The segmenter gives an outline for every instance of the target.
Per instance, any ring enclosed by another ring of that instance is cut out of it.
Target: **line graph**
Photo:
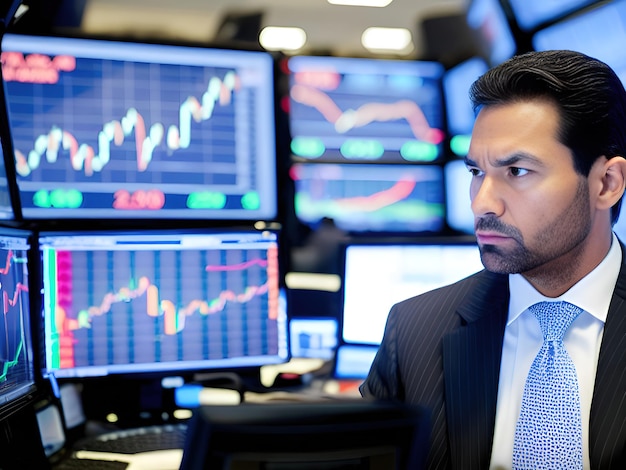
[[[440,144],[445,136],[442,130],[431,127],[420,107],[415,102],[408,100],[400,100],[392,103],[374,102],[365,103],[354,109],[341,110],[328,94],[318,89],[302,85],[293,85],[290,93],[293,100],[297,102],[317,109],[327,121],[333,124],[337,133],[343,134],[355,128],[365,126],[371,123],[404,119],[407,122],[415,138],[434,144]]]
[[[289,59],[289,115],[292,140],[291,152],[296,158],[337,163],[348,161],[397,163],[418,161],[430,162],[440,157],[444,138],[443,99],[439,83],[443,70],[436,64],[369,59],[297,56]]]
[[[324,218],[331,218],[339,228],[350,231],[405,232],[436,231],[440,229],[443,223],[444,214],[442,174],[440,168],[431,166],[369,165],[354,165],[303,163],[293,165],[291,175],[296,187],[295,208],[297,217],[303,222],[314,226]]]
[[[5,261],[0,263],[0,290],[2,301],[2,314],[0,318],[0,384],[0,388],[10,388],[15,385],[19,385],[20,381],[28,378],[28,358],[25,343],[29,336],[23,315],[29,315],[27,255],[24,247],[3,237],[2,244],[5,247],[0,249],[0,259]]]
[[[58,337],[56,361],[60,368],[132,363],[156,363],[171,360],[176,361],[263,353],[269,342],[264,336],[275,334],[278,296],[278,262],[276,249],[271,247],[266,250],[212,250],[92,252],[58,251],[54,260],[55,286],[54,328]],[[97,280],[105,273],[106,283]]]

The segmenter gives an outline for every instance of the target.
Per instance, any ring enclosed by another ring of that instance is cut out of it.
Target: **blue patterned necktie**
[[[570,325],[582,310],[574,305],[564,302],[540,302],[528,308],[538,319],[544,338],[544,342],[531,366],[524,389],[520,414],[516,429],[513,454],[513,468],[517,470],[526,469],[582,469],[582,429],[578,381],[574,365],[563,344],[563,338]]]

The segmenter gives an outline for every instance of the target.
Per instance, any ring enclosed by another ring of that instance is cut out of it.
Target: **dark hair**
[[[626,157],[626,92],[620,79],[610,67],[604,63],[579,52],[564,50],[522,53],[491,69],[472,83],[470,95],[475,111],[485,106],[537,99],[548,99],[555,103],[560,111],[559,140],[573,152],[575,171],[587,177],[594,162],[603,155],[609,158],[619,155]],[[618,219],[621,200],[612,207],[612,223]]]

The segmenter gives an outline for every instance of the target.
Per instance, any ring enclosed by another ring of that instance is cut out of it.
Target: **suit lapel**
[[[452,465],[454,469],[483,469],[489,466],[495,421],[496,404],[503,336],[507,318],[509,293],[508,288],[508,277],[484,272],[484,279],[466,303],[458,310],[463,326],[444,338],[443,351],[446,403],[446,408]]]
[[[600,351],[590,418],[590,456],[592,469],[626,469],[626,429],[625,425],[626,421],[626,266],[623,261],[609,309]],[[622,246],[623,258],[626,253],[626,249]]]

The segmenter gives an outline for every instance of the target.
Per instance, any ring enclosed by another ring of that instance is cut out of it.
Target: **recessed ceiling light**
[[[363,6],[364,7],[385,7],[390,4],[393,0],[328,0],[328,3],[335,5]]]
[[[361,40],[362,45],[368,50],[373,52],[390,51],[404,53],[410,53],[413,49],[412,34],[407,28],[400,28],[370,27],[365,30],[362,35]]]
[[[263,28],[259,36],[259,42],[263,48],[267,50],[280,51],[293,51],[301,49],[306,42],[306,34],[303,29],[294,27],[286,27],[268,26]]]

